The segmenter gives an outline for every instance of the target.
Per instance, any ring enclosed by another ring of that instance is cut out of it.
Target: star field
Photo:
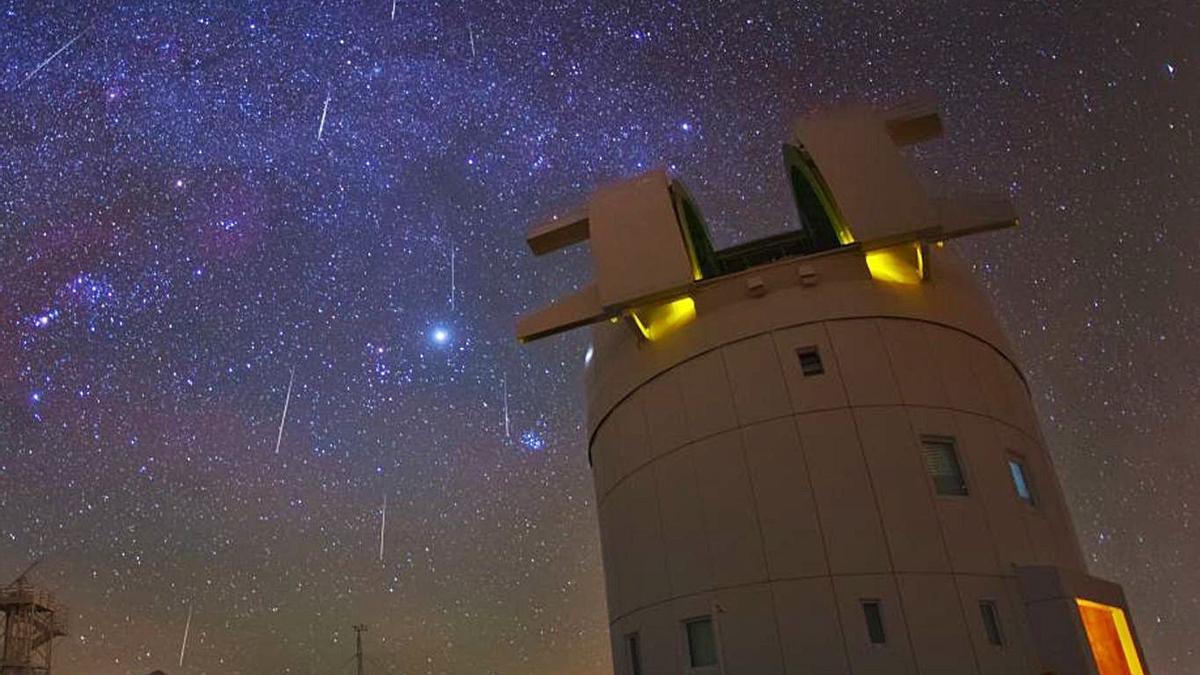
[[[55,647],[58,673],[348,673],[356,622],[371,625],[363,637],[373,673],[611,673],[580,379],[587,337],[570,335],[523,348],[512,338],[513,318],[589,275],[580,254],[533,260],[522,243],[529,224],[582,200],[594,184],[664,165],[690,184],[721,246],[796,226],[778,150],[796,114],[842,99],[887,103],[918,93],[941,101],[947,138],[917,150],[922,166],[943,181],[1011,192],[1024,227],[959,244],[995,301],[1026,371],[1092,573],[1124,584],[1153,673],[1188,675],[1197,657],[1200,478],[1200,254],[1198,6],[1181,0],[1157,2],[581,3],[358,1],[2,2],[0,13],[0,583],[43,556],[35,576],[70,606],[71,633]],[[189,607],[194,611],[184,667],[177,660]],[[381,502],[387,498],[387,525],[380,557]]]

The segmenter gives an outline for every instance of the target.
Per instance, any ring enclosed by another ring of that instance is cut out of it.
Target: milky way
[[[923,167],[947,182],[1011,191],[1024,227],[960,245],[999,308],[1028,376],[1092,572],[1124,583],[1154,673],[1187,675],[1197,659],[1200,447],[1200,248],[1196,111],[1200,109],[1199,8],[1188,0],[1137,3],[915,2],[490,3],[375,0],[85,3],[7,0],[0,29],[0,577],[15,576],[31,557],[46,557],[35,576],[71,605],[71,630],[55,654],[62,674],[346,672],[356,623],[367,623],[368,670],[399,673],[605,673],[609,666],[597,532],[583,434],[580,376],[587,337],[570,335],[523,349],[512,340],[513,317],[586,278],[580,255],[534,261],[522,247],[526,226],[583,198],[594,184],[665,165],[693,188],[721,246],[796,225],[778,150],[795,115],[838,99],[890,103],[918,93],[941,100],[948,138],[917,150]],[[190,611],[186,663],[175,667]]]

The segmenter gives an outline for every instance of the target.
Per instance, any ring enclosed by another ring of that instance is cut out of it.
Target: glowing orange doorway
[[[1145,675],[1137,653],[1124,611],[1119,608],[1076,598],[1078,609],[1099,675]]]

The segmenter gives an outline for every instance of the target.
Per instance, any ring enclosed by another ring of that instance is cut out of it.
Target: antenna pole
[[[362,647],[362,641],[361,634],[369,629],[363,624],[358,624],[353,626],[356,636],[356,652],[355,657],[356,661],[357,675],[364,675],[364,657]]]

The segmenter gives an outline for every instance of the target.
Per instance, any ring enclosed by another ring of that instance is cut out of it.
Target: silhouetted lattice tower
[[[11,583],[0,590],[0,611],[4,616],[2,639],[0,643],[0,675],[49,675],[51,671],[53,639],[66,635],[66,608],[58,604],[52,593],[27,582],[27,575],[40,561],[31,565]]]

